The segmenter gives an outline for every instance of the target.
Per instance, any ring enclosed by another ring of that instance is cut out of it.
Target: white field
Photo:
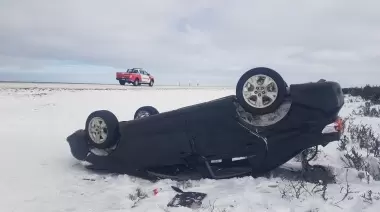
[[[65,138],[76,130],[84,127],[84,123],[88,115],[94,110],[105,109],[112,111],[121,120],[132,119],[136,108],[145,105],[152,105],[161,112],[234,94],[234,89],[210,88],[164,89],[144,86],[140,88],[127,89],[120,86],[82,85],[12,84],[0,84],[0,133],[1,137],[0,142],[0,212],[77,212],[156,211],[273,211],[279,212],[308,211],[320,212],[351,211],[379,211],[380,183],[375,181],[368,182],[357,177],[357,171],[350,169],[347,180],[352,191],[344,201],[334,204],[345,196],[340,187],[346,185],[345,170],[339,158],[340,152],[336,150],[337,142],[329,144],[314,163],[332,165],[335,169],[338,180],[337,184],[328,185],[326,196],[328,200],[324,201],[319,194],[309,195],[305,193],[301,199],[286,199],[281,197],[280,190],[289,183],[278,178],[267,179],[246,177],[237,179],[190,181],[191,186],[184,191],[200,191],[208,194],[201,209],[177,208],[167,208],[166,205],[176,193],[169,186],[176,185],[176,181],[164,180],[154,183],[125,175],[95,174],[85,169],[71,154]],[[135,192],[136,188],[140,188],[149,195],[141,200],[135,208],[130,207],[135,203],[128,197]],[[380,119],[356,117],[355,121],[369,124],[379,130]],[[360,103],[347,103],[341,113],[344,118]],[[373,204],[367,204],[360,195],[371,189],[373,193]],[[157,196],[153,196],[152,189],[161,189]]]

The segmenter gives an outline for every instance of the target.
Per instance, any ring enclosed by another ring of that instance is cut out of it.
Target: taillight
[[[342,119],[339,117],[338,117],[335,122],[329,124],[325,126],[325,127],[322,131],[323,134],[332,133],[334,133],[338,132],[343,133],[344,128],[344,124]]]
[[[338,119],[334,122],[335,128],[335,130],[339,132],[343,132],[344,128],[344,124],[342,118],[338,117]]]

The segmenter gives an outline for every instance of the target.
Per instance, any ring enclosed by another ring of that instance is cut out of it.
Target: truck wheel
[[[243,74],[239,80],[236,87],[236,97],[239,103],[246,111],[251,113],[260,115],[269,113],[273,112],[280,106],[284,99],[286,95],[287,89],[286,83],[280,75],[275,71],[271,69],[264,67],[258,67],[250,70]]]
[[[126,81],[124,80],[119,80],[120,85],[125,85],[126,83]]]
[[[134,84],[134,86],[138,86],[140,83],[139,84],[139,79],[135,79]]]
[[[145,106],[141,107],[135,112],[134,117],[135,120],[154,115],[159,114],[159,113],[157,109],[151,106]]]
[[[87,119],[85,129],[87,138],[90,146],[101,149],[105,149],[111,147],[116,144],[119,137],[119,122],[116,116],[112,112],[105,110],[99,110],[101,111],[96,111],[90,114]]]

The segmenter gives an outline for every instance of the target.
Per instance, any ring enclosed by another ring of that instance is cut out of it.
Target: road
[[[223,86],[225,87],[219,86],[181,86],[171,85],[173,86],[154,85],[152,88],[147,85],[136,86],[128,85],[123,86],[118,84],[87,84],[53,83],[34,83],[12,82],[0,82],[0,89],[29,89],[33,88],[54,89],[77,90],[170,90],[174,89],[175,90],[184,89],[188,90],[189,89],[218,89],[216,90],[225,89],[232,89],[235,87],[227,86]]]

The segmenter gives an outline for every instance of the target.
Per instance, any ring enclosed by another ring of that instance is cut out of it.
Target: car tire
[[[153,86],[154,82],[153,80],[150,80],[149,85],[151,88]]]
[[[116,116],[112,112],[105,110],[100,110],[94,112],[89,115],[87,119],[85,128],[86,134],[87,139],[90,146],[101,149],[106,149],[115,145],[118,140],[120,134],[119,131],[119,122]]]
[[[119,80],[120,85],[125,85],[126,83],[126,81],[124,80]]]
[[[134,117],[135,120],[154,115],[159,114],[159,111],[155,108],[151,106],[145,106],[141,107],[135,112]]]
[[[236,89],[236,97],[240,105],[248,112],[254,114],[261,115],[274,112],[282,103],[286,95],[287,91],[287,84],[283,79],[280,74],[273,70],[265,67],[257,67],[259,68],[254,68],[248,71],[241,76],[237,84]],[[254,83],[254,81],[248,82],[255,77],[260,77],[262,84],[258,82],[258,78]],[[250,84],[249,90],[245,91],[246,86]],[[257,100],[261,100],[261,104],[257,104]],[[256,99],[255,104],[251,101],[252,99]],[[264,79],[269,79],[269,81],[265,82]],[[247,96],[244,95],[246,92]]]

